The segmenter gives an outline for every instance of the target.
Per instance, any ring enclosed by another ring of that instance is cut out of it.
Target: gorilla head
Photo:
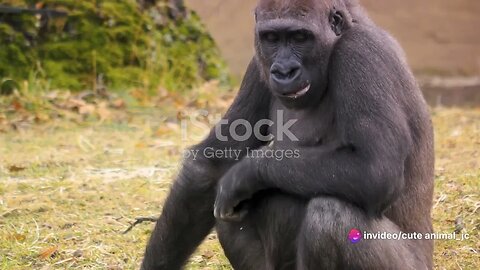
[[[261,64],[262,74],[272,93],[278,97],[284,105],[293,108],[304,108],[310,104],[318,104],[318,100],[323,96],[328,82],[328,70],[329,57],[336,41],[349,26],[352,21],[343,1],[329,0],[325,1],[313,0],[261,0],[256,11],[256,29],[255,33],[256,41],[257,60]]]

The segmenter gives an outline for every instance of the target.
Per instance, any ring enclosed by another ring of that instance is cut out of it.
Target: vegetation
[[[154,5],[144,5],[145,1],[133,0],[118,1],[112,0],[41,0],[6,0],[1,3],[14,7],[33,7],[60,12],[66,12],[67,16],[36,15],[26,12],[0,15],[0,83],[7,78],[20,82],[31,76],[47,81],[50,88],[78,90],[94,89],[107,86],[118,90],[136,88],[156,91],[160,86],[169,90],[181,91],[197,86],[203,82],[215,79],[227,84],[229,79],[225,66],[212,39],[203,26],[195,13],[188,11],[181,13],[167,0],[156,0]]]
[[[189,139],[183,140],[179,121],[201,109],[216,112],[224,110],[231,99],[222,98],[215,84],[208,84],[181,99],[171,95],[163,96],[157,108],[128,108],[112,112],[116,117],[105,117],[100,122],[90,117],[70,121],[65,118],[56,118],[41,124],[25,126],[17,124],[17,130],[9,129],[0,134],[0,269],[137,269],[148,237],[153,227],[152,223],[141,223],[127,233],[122,233],[139,217],[155,217],[160,213],[162,204],[177,170],[183,149],[201,139],[208,130],[198,125],[189,126]],[[432,110],[436,133],[436,189],[434,199],[433,215],[435,231],[445,233],[468,233],[470,238],[463,241],[448,240],[436,241],[435,256],[435,269],[479,269],[478,253],[480,249],[480,196],[479,179],[480,113],[478,109],[437,109]],[[187,269],[231,269],[213,232],[191,259]],[[50,97],[54,102],[50,104],[60,103],[63,99],[59,97]],[[212,107],[212,99],[217,107]]]
[[[224,111],[232,99],[232,93],[221,91],[219,86],[229,81],[224,65],[213,42],[194,13],[177,11],[169,0],[145,1],[83,0],[5,0],[1,3],[13,6],[45,8],[67,12],[69,16],[46,20],[40,16],[22,13],[0,17],[0,269],[138,269],[145,245],[153,227],[151,223],[142,223],[126,232],[138,217],[156,217],[161,211],[162,204],[178,169],[183,149],[200,140],[208,131],[207,123],[212,123],[218,114]],[[434,108],[432,112],[436,135],[436,186],[433,210],[434,230],[441,233],[469,234],[469,239],[435,241],[435,269],[480,269],[478,254],[480,250],[480,109]],[[187,269],[231,269],[213,232],[190,260]],[[196,123],[188,126],[188,138],[184,138],[181,123],[193,115]],[[113,93],[105,88],[120,90]],[[183,91],[192,88],[196,91]]]

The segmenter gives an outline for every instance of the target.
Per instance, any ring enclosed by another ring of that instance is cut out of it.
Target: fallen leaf
[[[53,246],[48,248],[47,248],[43,250],[43,251],[38,254],[39,258],[43,259],[47,259],[53,257],[57,254],[58,250],[58,248],[57,246]]]
[[[86,104],[84,105],[79,107],[78,110],[79,114],[84,115],[89,115],[94,113],[95,111],[95,106],[90,104]]]
[[[18,172],[22,171],[26,169],[26,167],[16,165],[12,165],[8,167],[8,170],[11,172]]]
[[[117,99],[115,100],[111,103],[111,106],[116,109],[121,109],[126,107],[125,101],[121,99]]]
[[[9,235],[7,238],[11,240],[15,240],[21,242],[25,241],[26,237],[26,235],[17,233],[12,233],[14,234]]]
[[[144,142],[138,142],[135,146],[135,148],[146,148],[148,145]]]
[[[48,114],[40,112],[37,112],[35,115],[35,119],[34,119],[36,123],[42,123],[47,122],[50,118]]]
[[[15,111],[19,111],[23,109],[23,105],[17,100],[15,100],[17,99],[13,100],[11,104]]]

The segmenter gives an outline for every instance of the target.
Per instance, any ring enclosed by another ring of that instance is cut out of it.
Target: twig
[[[0,213],[0,217],[6,217],[11,214],[18,211],[18,210],[17,208],[13,208],[13,209],[8,210],[5,212],[1,214]]]
[[[125,234],[132,230],[136,225],[146,222],[155,222],[159,219],[158,218],[152,217],[137,217],[136,219],[135,217],[135,222],[130,225],[123,233],[124,234]]]

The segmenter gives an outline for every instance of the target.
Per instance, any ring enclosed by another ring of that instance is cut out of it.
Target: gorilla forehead
[[[343,2],[343,0],[260,0],[257,6],[256,13],[257,19],[262,20],[277,18],[284,18],[288,17],[293,18],[303,18],[310,17],[318,15],[322,15],[322,11],[328,11],[335,6],[336,2]]]
[[[264,17],[257,21],[256,28],[255,28],[257,33],[263,31],[273,31],[278,30],[291,31],[295,31],[304,29],[308,29],[313,33],[318,33],[322,28],[317,24],[315,20],[307,20],[306,18],[292,17],[290,16],[286,18],[282,17]]]

